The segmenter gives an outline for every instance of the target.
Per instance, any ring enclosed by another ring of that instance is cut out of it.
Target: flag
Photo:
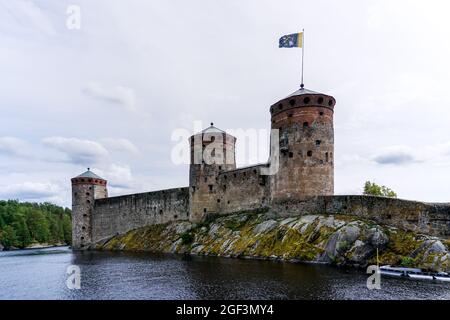
[[[290,48],[295,47],[302,48],[303,44],[303,32],[299,32],[301,33],[297,33],[283,36],[279,39],[279,48]]]

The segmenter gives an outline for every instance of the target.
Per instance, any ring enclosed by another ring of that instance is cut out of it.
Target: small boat
[[[381,276],[382,275],[394,277],[401,277],[414,279],[421,280],[435,280],[439,281],[450,282],[450,274],[443,272],[431,273],[433,272],[425,272],[421,269],[416,268],[412,268],[394,267],[388,265],[379,267]]]

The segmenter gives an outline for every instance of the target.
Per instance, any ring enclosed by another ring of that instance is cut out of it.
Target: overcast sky
[[[305,83],[307,88],[334,96],[337,101],[335,109],[335,193],[340,194],[359,194],[366,179],[392,187],[401,198],[443,202],[450,202],[450,26],[448,1],[362,1],[164,0],[136,1],[92,0],[50,1],[0,0],[0,198],[33,201],[49,201],[70,207],[70,178],[84,171],[87,165],[109,181],[111,195],[140,192],[188,185],[188,167],[171,162],[171,153],[176,143],[171,138],[173,132],[181,127],[193,131],[194,121],[202,121],[205,127],[212,121],[221,129],[270,129],[269,105],[297,90],[300,79],[300,49],[278,49],[279,36],[305,30]],[[81,29],[68,29],[66,10],[71,3],[81,8]]]

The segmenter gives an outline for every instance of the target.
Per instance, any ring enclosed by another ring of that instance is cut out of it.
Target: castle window
[[[312,157],[312,151],[308,151],[307,154],[308,157]]]
[[[219,170],[222,170],[222,166],[219,166]]]
[[[81,182],[84,182],[84,179],[81,179]]]
[[[213,185],[208,185],[209,191],[212,192],[213,190]]]
[[[289,152],[289,158],[293,158],[293,152]]]
[[[230,204],[230,201],[227,201],[227,204]]]
[[[322,112],[319,112],[319,115],[322,116],[324,115],[324,112],[320,111]]]
[[[87,228],[84,226],[82,226],[82,230],[85,230]]]
[[[305,97],[303,100],[304,104],[309,104],[310,100],[310,98],[309,97]]]
[[[87,180],[91,183],[92,183],[92,179]]]
[[[388,216],[387,214],[387,219],[392,219],[392,215],[390,213]]]
[[[89,190],[92,190],[92,187],[89,187]]]
[[[205,177],[204,180],[204,182],[207,182],[207,177]]]
[[[318,147],[321,143],[321,140],[316,140],[315,142]]]
[[[163,210],[161,208],[159,211],[160,216],[161,215],[163,214]]]
[[[205,214],[207,212],[207,208],[204,208],[203,211]]]
[[[246,176],[246,172],[243,172],[244,178]]]
[[[84,240],[84,237],[79,238],[82,240]]]
[[[306,128],[310,125],[309,124],[308,122],[303,122],[303,127]]]
[[[291,99],[290,101],[289,99],[289,104],[292,106],[296,105],[295,104],[295,99]]]
[[[87,214],[83,214],[83,217],[87,217]]]
[[[178,215],[174,215],[174,219],[177,219],[178,217]]]
[[[328,101],[328,105],[331,106],[332,106],[333,102],[331,99]]]
[[[318,99],[318,103],[321,104],[322,104],[324,100],[323,97],[319,97]]]
[[[217,203],[220,203],[222,201],[219,199],[217,199]]]
[[[255,168],[253,171],[254,174],[257,174],[257,170]]]
[[[91,194],[88,192],[86,192],[86,196],[89,196]]]
[[[87,200],[87,203],[91,203],[91,201],[89,200]]]
[[[259,175],[259,185],[264,186],[266,185],[266,177],[265,175],[261,175],[260,177]]]
[[[325,153],[326,161],[327,163],[329,160],[329,156],[328,152]]]
[[[281,110],[283,109],[283,105],[281,104],[282,103],[278,104],[278,109]]]
[[[223,185],[223,190],[226,190],[227,187],[225,186],[227,185]]]
[[[224,175],[224,179],[226,180],[227,179],[227,175]]]
[[[235,172],[233,175],[236,179],[237,175]]]
[[[289,115],[288,113],[288,118],[292,118],[293,116],[293,114],[291,112]]]

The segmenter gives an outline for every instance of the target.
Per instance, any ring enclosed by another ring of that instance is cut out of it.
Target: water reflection
[[[55,248],[8,252],[0,252],[0,299],[7,299],[450,299],[450,284],[390,279],[382,279],[382,290],[369,291],[366,287],[367,276],[363,271],[339,269],[321,265],[294,264],[266,261],[204,257],[139,253],[81,252],[73,253],[67,248]],[[67,278],[66,269],[71,263],[80,266],[82,274],[82,290],[68,290],[65,283]]]

